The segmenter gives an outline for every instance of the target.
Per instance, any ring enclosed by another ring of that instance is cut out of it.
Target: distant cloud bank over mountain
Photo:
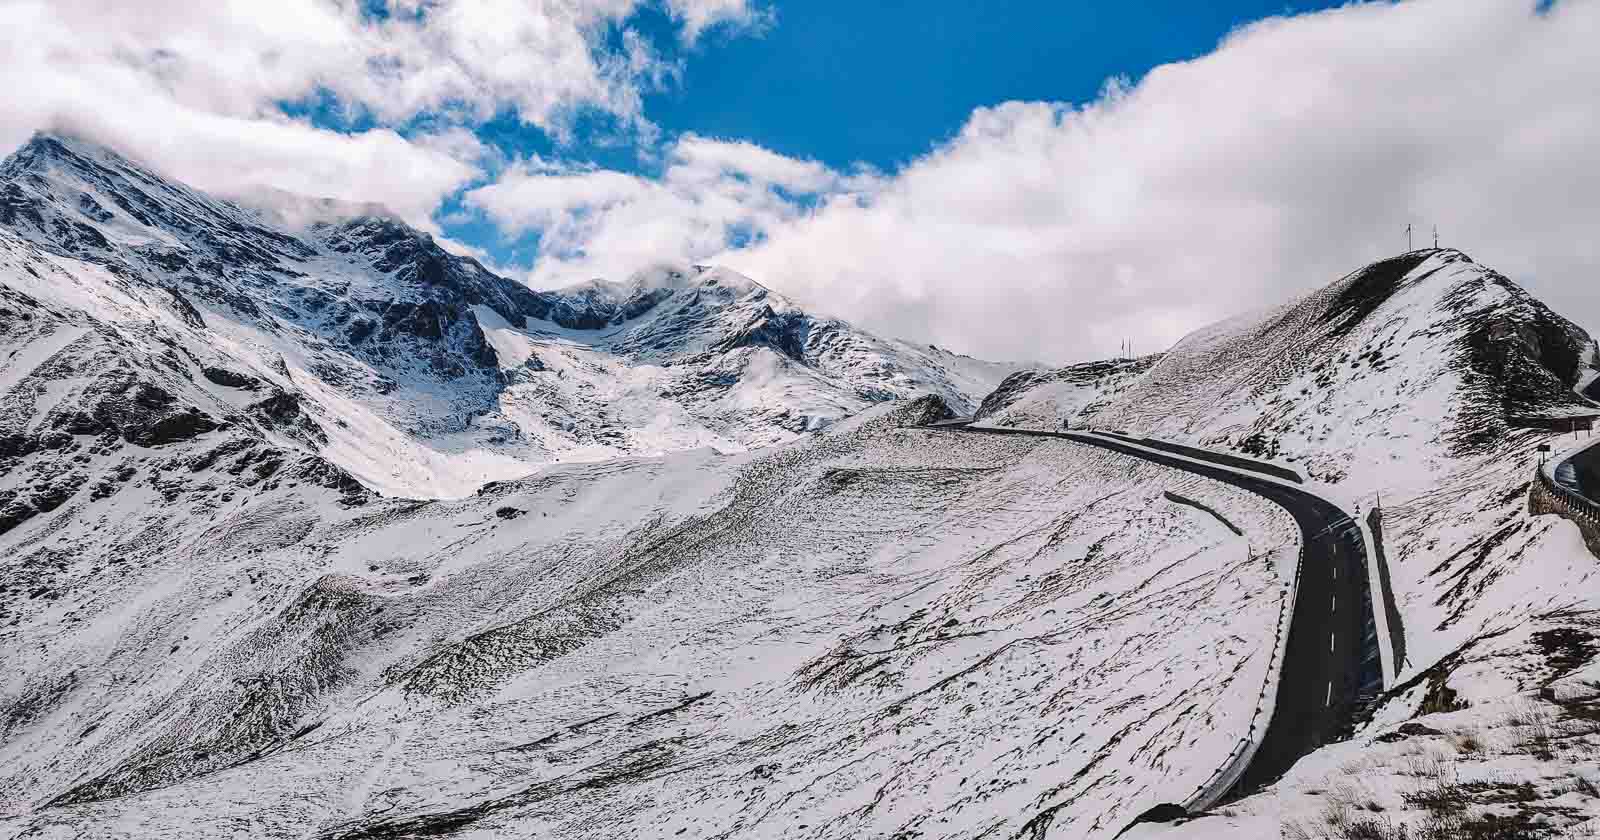
[[[653,41],[637,23],[641,3],[541,4],[515,13],[483,4],[395,5],[380,17],[304,0],[270,11],[101,12],[76,2],[14,5],[25,24],[0,35],[0,64],[23,83],[0,121],[0,144],[16,145],[42,123],[110,141],[195,184],[222,191],[252,185],[382,204],[401,217],[542,287],[627,275],[659,260],[724,263],[816,308],[876,329],[990,357],[1067,359],[1106,354],[1126,339],[1150,351],[1242,306],[1277,303],[1358,261],[1402,251],[1406,224],[1416,225],[1423,246],[1437,223],[1444,244],[1472,250],[1587,324],[1600,322],[1592,228],[1600,213],[1600,3],[1514,1],[1369,3],[1248,23],[1200,58],[1160,66],[1138,79],[1111,79],[1093,103],[1006,101],[975,110],[952,138],[929,138],[928,153],[901,166],[839,166],[779,154],[747,139],[661,130],[643,105],[651,90],[695,91],[683,68],[714,27],[733,37],[756,37],[794,10],[737,0],[656,5],[685,54]],[[549,151],[506,150],[484,128],[505,112],[557,140]],[[615,163],[605,144],[622,137],[639,150],[632,164]],[[611,140],[574,135],[583,119],[606,122]],[[306,101],[322,102],[321,120],[300,116]]]

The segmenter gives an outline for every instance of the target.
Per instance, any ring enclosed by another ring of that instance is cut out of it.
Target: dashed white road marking
[[[1338,576],[1338,567],[1334,566],[1332,569],[1332,573],[1333,579],[1337,580]]]
[[[1336,611],[1337,597],[1335,593],[1332,597],[1332,602],[1330,607],[1330,611]]]
[[[1330,652],[1333,652],[1335,649],[1335,641],[1336,635],[1330,631]]]
[[[1325,700],[1325,707],[1331,704],[1331,690],[1332,686],[1331,681],[1328,683],[1327,694]]]

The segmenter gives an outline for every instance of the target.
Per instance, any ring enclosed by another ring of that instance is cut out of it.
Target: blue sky
[[[715,138],[746,140],[785,156],[818,161],[841,171],[862,163],[891,173],[952,136],[975,108],[1012,100],[1080,103],[1094,101],[1109,77],[1138,78],[1153,66],[1205,55],[1233,28],[1267,17],[1337,6],[1334,2],[1266,2],[1259,0],[1207,3],[1162,0],[1134,3],[1065,3],[1058,0],[1009,0],[1003,3],[814,0],[806,3],[768,4],[768,22],[751,30],[717,31],[690,47],[682,46],[673,20],[659,7],[645,7],[620,25],[645,34],[663,55],[683,64],[679,79],[643,96],[644,115],[661,129],[661,142],[688,132]],[[591,114],[574,137],[559,142],[509,108],[474,129],[480,138],[510,157],[552,156],[645,175],[660,174],[659,146],[617,131],[616,120]],[[440,213],[441,228],[451,237],[483,249],[501,266],[527,265],[537,260],[538,233],[502,236],[487,219],[450,223],[460,203],[450,199]],[[323,113],[322,125],[352,127]]]
[[[1336,2],[1222,2],[1069,3],[1029,0],[989,3],[893,0],[853,3],[821,1],[759,6],[763,21],[747,28],[720,27],[692,45],[683,44],[678,23],[660,6],[645,6],[605,29],[596,51],[617,49],[622,31],[637,32],[680,71],[672,81],[643,89],[643,114],[660,132],[647,138],[626,130],[613,115],[581,109],[571,136],[556,137],[511,106],[470,127],[479,139],[512,160],[533,155],[655,177],[662,171],[661,147],[683,133],[747,141],[788,157],[817,161],[840,171],[863,165],[892,173],[951,137],[976,108],[1012,100],[1081,103],[1093,101],[1113,76],[1135,81],[1153,66],[1205,55],[1231,30],[1266,17],[1333,7]],[[484,217],[463,213],[459,192],[446,198],[434,218],[445,235],[483,251],[497,267],[530,267],[538,261],[540,237],[536,231],[506,232]],[[351,114],[338,99],[322,92],[280,104],[284,112],[342,132],[368,130],[379,123],[368,113]],[[397,127],[403,135],[427,130],[448,117],[421,112]],[[368,12],[384,18],[385,3],[372,0]],[[729,243],[740,244],[739,231],[732,231]]]
[[[204,190],[267,203],[285,192],[380,204],[455,249],[538,288],[630,276],[657,263],[716,263],[750,276],[813,311],[845,317],[878,332],[995,358],[1063,360],[1106,356],[1131,337],[1139,347],[1163,347],[1207,322],[1288,299],[1401,249],[1410,223],[1509,275],[1582,324],[1600,324],[1600,256],[1591,245],[1600,207],[1600,0],[1374,0],[1346,3],[1126,3],[762,0],[364,0],[295,0],[226,4],[203,0],[108,4],[94,0],[14,0],[27,32],[0,51],[0,71],[15,82],[0,117],[0,152],[46,127],[101,141]]]
[[[1136,78],[1153,66],[1206,54],[1232,28],[1270,15],[1338,5],[1334,3],[1232,2],[1200,3],[1172,0],[1126,3],[1062,2],[1058,0],[1009,0],[997,4],[956,0],[847,2],[817,0],[781,6],[774,25],[759,37],[717,38],[690,54],[683,84],[646,98],[646,111],[669,132],[693,131],[707,136],[747,139],[784,155],[815,159],[840,169],[860,160],[886,170],[898,167],[954,133],[974,108],[1011,100],[1086,102],[1095,98],[1106,79],[1122,74]]]

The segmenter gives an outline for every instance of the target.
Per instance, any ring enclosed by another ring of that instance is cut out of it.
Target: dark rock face
[[[124,367],[105,372],[86,388],[81,407],[70,408],[53,415],[52,428],[73,435],[112,435],[139,446],[156,447],[187,440],[220,428],[220,424],[195,406],[180,405],[174,395],[162,387],[141,379],[132,369]]]
[[[220,428],[219,424],[196,408],[191,408],[161,417],[147,424],[130,427],[124,430],[124,436],[129,442],[148,447],[155,447],[187,440]]]
[[[0,187],[0,223],[10,227],[24,224],[37,228],[42,228],[46,225],[38,203],[24,191],[18,183],[7,183]]]
[[[80,212],[97,222],[108,222],[116,215],[105,209],[91,196],[87,193],[79,193],[78,206]]]
[[[808,348],[814,323],[808,314],[790,311],[776,314],[769,306],[763,306],[754,319],[727,343],[727,348],[759,346],[765,346],[797,362],[806,363]]]
[[[940,421],[954,419],[956,414],[943,399],[935,395],[928,395],[910,401],[903,406],[895,409],[891,419],[894,424],[905,427],[923,426]]]
[[[207,380],[222,386],[248,391],[257,391],[263,387],[263,383],[258,379],[250,375],[215,366],[207,366],[202,368],[202,374]]]
[[[201,329],[205,327],[204,318],[198,309],[176,289],[168,288],[166,290],[172,299],[176,310],[185,323],[192,328]]]
[[[672,296],[672,290],[664,288],[647,290],[641,289],[634,293],[617,311],[610,321],[611,324],[618,324],[638,318]]]
[[[247,413],[264,426],[279,430],[318,445],[325,445],[328,439],[324,431],[304,409],[298,395],[277,389],[270,397],[252,404],[246,409]]]
[[[383,325],[388,337],[395,333],[405,334],[425,339],[438,339],[443,337],[448,322],[455,320],[457,314],[449,311],[436,301],[428,300],[418,304],[401,301],[392,302],[383,313]]]
[[[0,497],[0,535],[38,515],[54,511],[68,501],[87,480],[87,476],[76,473],[69,473],[34,488],[30,493],[14,493],[8,498]]]
[[[379,327],[377,322],[365,319],[358,319],[351,322],[345,332],[345,337],[351,346],[358,346],[368,338]]]
[[[1592,406],[1572,391],[1581,373],[1582,355],[1591,340],[1581,328],[1557,314],[1500,274],[1489,272],[1482,278],[1460,286],[1445,300],[1445,307],[1456,315],[1452,323],[1461,331],[1456,343],[1464,381],[1459,416],[1448,434],[1459,454],[1487,451],[1503,438],[1512,418],[1573,410],[1592,410]],[[1503,294],[1491,297],[1481,293],[1492,285]]]

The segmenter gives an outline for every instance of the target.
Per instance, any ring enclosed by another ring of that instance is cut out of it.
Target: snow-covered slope
[[[152,504],[155,492],[133,485],[86,516],[63,511],[2,536],[8,555],[51,574],[49,598],[7,593],[0,765],[0,830],[46,837],[83,830],[117,836],[217,837],[245,825],[254,836],[749,837],[973,836],[986,832],[1108,838],[1135,813],[1205,779],[1245,728],[1263,679],[1297,533],[1287,516],[1261,500],[1216,483],[1095,450],[905,428],[948,411],[932,398],[882,409],[781,449],[730,456],[701,451],[557,468],[453,502],[370,501],[349,507],[317,487],[247,494],[212,508]],[[1243,538],[1196,508],[1162,500],[1168,488],[1205,501],[1244,527]]]
[[[1052,370],[1031,369],[1019,371],[1009,376],[981,402],[973,419],[982,424],[1027,428],[1051,428],[1066,423],[1075,427],[1084,425],[1084,414],[1128,386],[1160,359],[1158,354],[1139,358],[1084,362]]]
[[[0,837],[1113,837],[1136,815],[1206,782],[1243,735],[1262,686],[1300,535],[1285,513],[1256,496],[1184,473],[1070,442],[944,433],[918,424],[976,410],[987,423],[1058,426],[1064,419],[1277,457],[1352,505],[1384,493],[1381,530],[1408,643],[1396,687],[1352,741],[1309,755],[1279,786],[1179,831],[1219,827],[1240,836],[1398,836],[1356,832],[1345,787],[1367,784],[1384,817],[1412,824],[1460,801],[1455,837],[1493,808],[1567,828],[1600,808],[1579,783],[1599,750],[1600,569],[1569,521],[1526,512],[1531,451],[1557,435],[1527,426],[1585,407],[1573,390],[1594,352],[1587,336],[1501,277],[1454,252],[1421,252],[1366,268],[1293,305],[1201,331],[1160,356],[1017,375],[976,405],[1005,369],[815,319],[756,283],[716,269],[663,267],[624,281],[540,293],[494,275],[381,214],[314,202],[274,216],[201,195],[89,144],[41,136],[0,169]],[[1467,781],[1445,791],[1443,749]],[[860,409],[922,391],[938,396]]]
[[[556,460],[588,460],[712,445],[730,451],[789,440],[884,401],[928,392],[968,408],[1016,366],[985,363],[942,350],[872,337],[841,321],[812,317],[781,296],[729,271],[694,267],[652,269],[624,283],[598,282],[558,292],[536,292],[442,249],[431,238],[365,206],[272,198],[269,210],[252,210],[191,190],[93,144],[41,134],[0,166],[0,281],[56,308],[104,321],[148,322],[151,342],[185,348],[184,355],[229,372],[231,379],[290,392],[326,436],[310,448],[382,492],[423,497],[464,495],[487,480],[524,475]]]
[[[1453,250],[1429,250],[1372,264],[1289,306],[1220,323],[1187,336],[1141,375],[1094,401],[1051,413],[1058,399],[1048,388],[1018,389],[988,423],[1055,426],[1063,419],[1285,461],[1366,514],[1381,500],[1381,536],[1405,641],[1397,689],[1352,746],[1308,759],[1277,789],[1234,806],[1248,820],[1190,824],[1200,836],[1276,831],[1282,819],[1288,836],[1480,836],[1503,784],[1529,783],[1517,808],[1499,807],[1499,817],[1536,818],[1552,832],[1600,815],[1600,801],[1556,803],[1600,751],[1600,733],[1582,715],[1600,699],[1600,685],[1587,688],[1579,674],[1600,648],[1600,562],[1586,550],[1572,522],[1528,512],[1527,491],[1539,445],[1572,445],[1552,419],[1600,410],[1573,391],[1594,363],[1594,345],[1585,332],[1540,303],[1507,278]],[[1557,751],[1523,731],[1527,717],[1548,721],[1565,747]],[[1415,790],[1422,783],[1452,786],[1454,811]],[[1448,770],[1449,780],[1407,770],[1419,755]],[[1352,829],[1351,809],[1371,802],[1382,814]],[[1419,715],[1429,722],[1396,734],[1395,726]],[[1562,702],[1554,702],[1556,680],[1566,680]],[[1539,811],[1579,805],[1565,817]]]
[[[1415,252],[1364,268],[1305,298],[1272,311],[1234,318],[1191,334],[1112,394],[1075,411],[1079,422],[1282,460],[1359,505],[1384,501],[1386,542],[1408,623],[1411,665],[1423,665],[1461,641],[1460,633],[1484,629],[1493,609],[1451,630],[1462,618],[1494,602],[1462,595],[1488,586],[1508,571],[1493,552],[1467,570],[1436,566],[1453,552],[1450,542],[1470,543],[1489,536],[1479,519],[1502,521],[1520,507],[1535,448],[1560,436],[1535,427],[1550,418],[1599,409],[1572,390],[1593,360],[1593,343],[1583,330],[1550,310],[1508,279],[1453,250]],[[1054,399],[1047,388],[1012,394],[1010,407],[988,421],[1003,424],[1034,422],[1026,413]],[[1552,527],[1552,519],[1522,515],[1529,538]],[[1520,585],[1555,584],[1556,579],[1510,576]],[[1521,548],[1528,540],[1518,540],[1500,550]]]

